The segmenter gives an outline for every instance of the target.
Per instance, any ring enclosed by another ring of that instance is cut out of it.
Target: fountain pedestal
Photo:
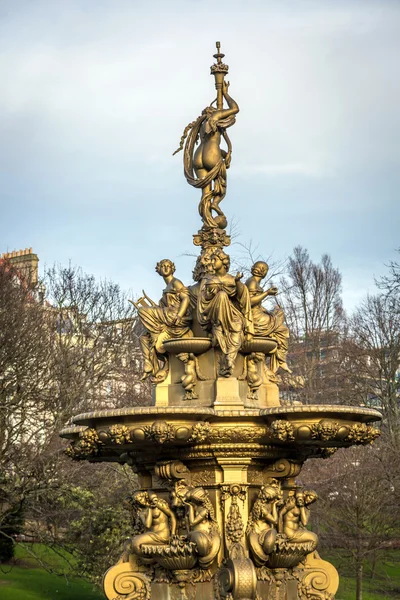
[[[194,284],[186,287],[175,275],[175,263],[165,258],[155,266],[166,285],[158,305],[145,295],[135,303],[145,333],[140,337],[144,366],[143,378],[150,377],[153,384],[153,406],[96,411],[78,415],[60,435],[71,440],[66,453],[75,460],[110,461],[130,465],[138,475],[139,488],[130,498],[134,520],[131,539],[126,542],[119,561],[104,576],[104,589],[107,600],[172,600],[178,598],[202,600],[332,600],[339,584],[336,569],[317,555],[318,538],[308,527],[310,508],[318,496],[296,484],[296,478],[307,458],[327,458],[339,448],[371,443],[380,432],[370,424],[382,418],[377,410],[340,406],[280,406],[277,371],[289,371],[286,361],[289,334],[280,305],[268,311],[261,302],[278,294],[276,286],[265,290],[261,284],[268,274],[268,264],[259,260],[251,267],[251,275],[244,284],[242,273],[229,274],[230,258],[223,250],[231,241],[225,230],[227,222],[220,205],[225,195],[232,148],[226,129],[233,125],[239,108],[228,92],[228,84],[223,80],[228,71],[217,43],[216,63],[210,69],[216,80],[217,101],[206,108],[197,119],[186,127],[179,148],[184,150],[184,173],[189,184],[201,190],[199,212],[204,225],[194,237],[194,245],[202,247],[193,272]],[[220,147],[222,139],[226,142],[226,150]]]
[[[119,563],[107,572],[103,583],[107,599],[176,598],[180,595],[201,599],[231,597],[235,599],[254,598],[270,598],[275,600],[333,599],[339,582],[335,568],[318,556],[316,536],[306,528],[302,515],[316,499],[312,492],[296,485],[295,479],[307,458],[328,457],[340,447],[371,443],[379,433],[370,423],[380,418],[380,413],[370,409],[338,406],[307,406],[220,410],[215,407],[186,406],[177,407],[139,407],[82,414],[74,418],[75,426],[62,431],[63,436],[72,440],[68,452],[72,458],[94,461],[113,461],[130,464],[138,474],[140,490],[131,501],[139,516],[133,528],[138,532],[126,547]]]

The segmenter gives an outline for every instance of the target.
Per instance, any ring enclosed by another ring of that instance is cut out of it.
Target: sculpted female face
[[[155,493],[151,493],[149,496],[150,504],[152,507],[157,506],[158,497]]]
[[[149,505],[148,496],[146,492],[138,492],[133,496],[134,500],[139,506],[144,507],[148,506]]]
[[[214,254],[211,258],[211,263],[215,272],[219,270],[223,267],[223,265],[222,261],[218,255]]]
[[[261,491],[261,496],[264,501],[271,501],[280,497],[281,493],[279,489],[273,486],[269,485],[263,487]]]
[[[175,272],[175,265],[169,259],[165,259],[156,264],[156,271],[163,277],[167,277]]]

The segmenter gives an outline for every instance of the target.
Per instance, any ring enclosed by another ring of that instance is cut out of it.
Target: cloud
[[[2,183],[2,221],[0,235],[8,247],[33,245],[26,237],[34,236],[45,261],[64,260],[74,243],[87,263],[112,270],[121,236],[128,236],[130,251],[144,273],[155,256],[167,252],[154,241],[170,239],[166,249],[174,258],[190,246],[191,235],[199,226],[196,191],[188,188],[182,174],[181,154],[172,158],[183,130],[214,97],[215,91],[209,69],[217,38],[221,41],[230,69],[231,92],[241,109],[231,133],[233,156],[223,210],[239,219],[243,237],[263,240],[267,254],[287,255],[295,244],[302,243],[318,253],[329,250],[351,264],[359,252],[367,260],[373,250],[369,241],[379,217],[380,228],[374,239],[381,248],[394,247],[397,199],[400,144],[398,57],[400,50],[400,4],[391,1],[331,0],[242,1],[154,0],[147,2],[125,0],[13,1],[0,11],[0,79],[0,175]],[[362,214],[363,231],[346,223],[349,206],[355,223]],[[243,198],[250,198],[258,214],[245,210]],[[378,204],[391,213],[391,219],[381,219]],[[264,234],[273,215],[275,222]],[[84,245],[89,234],[91,246]],[[66,214],[69,230],[65,235]]]

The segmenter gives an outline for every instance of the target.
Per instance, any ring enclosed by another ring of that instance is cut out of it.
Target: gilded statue
[[[138,306],[138,316],[146,331],[140,338],[141,347],[144,358],[144,371],[142,381],[151,375],[154,382],[163,381],[168,373],[168,358],[163,343],[172,338],[190,337],[192,333],[190,327],[192,321],[189,294],[188,290],[180,280],[174,277],[175,269],[174,263],[167,258],[157,263],[156,272],[163,277],[166,287],[163,291],[162,297],[158,305],[150,300],[152,305]],[[160,368],[160,361],[163,366]]]
[[[283,507],[280,512],[279,519],[279,528],[286,537],[290,544],[301,545],[306,544],[307,553],[313,552],[316,548],[318,543],[318,536],[314,533],[306,528],[309,521],[310,513],[308,509],[309,505],[316,501],[318,497],[316,493],[312,491],[305,491],[297,490],[287,498]]]
[[[270,369],[275,374],[279,368],[290,373],[291,372],[286,362],[288,349],[289,330],[285,323],[285,317],[283,309],[277,306],[272,312],[268,311],[262,304],[263,300],[270,296],[276,296],[278,293],[278,288],[272,286],[265,291],[261,285],[261,281],[267,276],[269,268],[267,263],[258,260],[251,268],[251,277],[246,281],[246,285],[249,291],[253,317],[254,329],[254,335],[257,337],[269,337],[273,339],[277,342],[277,349],[275,353],[271,355]]]
[[[263,381],[262,377],[259,375],[257,365],[260,363],[264,363],[265,357],[264,353],[258,352],[254,352],[244,357],[244,369],[242,375],[238,378],[241,380],[247,380],[249,388],[247,398],[251,400],[256,400],[259,387],[262,385]]]
[[[213,55],[219,60],[211,69],[215,77],[217,91],[216,108],[213,102],[203,110],[200,116],[186,127],[182,136],[179,148],[174,154],[182,150],[185,142],[184,155],[184,173],[189,184],[202,190],[199,212],[205,228],[217,228],[224,229],[227,224],[226,218],[219,205],[225,196],[227,183],[227,176],[226,172],[230,165],[231,160],[232,146],[226,130],[235,123],[235,116],[239,111],[238,105],[228,93],[229,83],[224,80],[229,68],[221,62],[222,54]],[[221,137],[226,141],[227,150],[221,149]],[[224,99],[228,108],[223,107]]]
[[[147,545],[155,546],[168,544],[171,537],[176,534],[176,519],[174,514],[166,501],[161,499],[154,493],[149,493],[145,491],[138,491],[133,494],[132,499],[132,506],[136,509],[138,522],[140,522],[144,531],[132,537],[130,544],[131,550],[134,554],[140,557],[149,557],[143,547]]]
[[[210,567],[214,561],[219,551],[221,543],[221,538],[213,507],[208,494],[203,487],[189,488],[185,490],[181,488],[180,495],[181,499],[187,510],[186,514],[188,529],[188,539],[196,545],[198,558],[198,563],[201,568],[206,569]]]
[[[215,247],[207,247],[197,258],[195,266],[192,273],[193,279],[195,282],[194,284],[188,287],[191,307],[196,312],[198,299],[202,279],[209,273],[213,273],[213,269],[211,261],[212,255],[215,253],[216,249]]]
[[[242,274],[238,272],[235,277],[228,273],[230,262],[230,257],[218,248],[211,257],[212,273],[207,273],[202,280],[198,294],[197,309],[197,317],[200,324],[212,337],[212,344],[220,348],[222,352],[222,358],[220,366],[220,375],[224,377],[232,376],[235,360],[243,341],[251,339],[254,333],[249,292],[247,287],[241,282]]]
[[[278,481],[272,479],[270,483],[261,487],[258,498],[255,502],[249,517],[246,532],[252,556],[256,565],[260,566],[266,563],[270,554],[274,551],[277,535],[279,518],[278,511],[279,507],[282,506],[282,493]]]
[[[176,356],[184,365],[185,373],[180,379],[178,383],[182,383],[182,387],[184,388],[185,392],[183,399],[186,400],[191,400],[198,399],[198,395],[196,391],[196,386],[197,380],[203,381],[206,379],[202,373],[199,366],[198,359],[193,353],[181,353]]]

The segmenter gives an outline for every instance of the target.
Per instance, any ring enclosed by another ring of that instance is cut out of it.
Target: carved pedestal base
[[[333,566],[319,558],[316,552],[319,537],[309,529],[310,508],[317,499],[316,493],[298,486],[296,479],[306,458],[329,457],[337,448],[370,443],[379,433],[370,423],[381,416],[373,409],[338,406],[320,406],[281,407],[265,409],[193,407],[141,407],[83,414],[75,418],[75,427],[64,430],[63,435],[73,439],[66,453],[76,460],[113,461],[130,464],[138,475],[139,489],[131,494],[132,537],[125,545],[120,561],[106,573],[103,587],[108,600],[333,600],[338,584],[338,575]],[[222,382],[229,387],[230,380]]]
[[[216,393],[216,398],[214,404],[215,409],[227,410],[244,409],[243,397],[240,394],[240,383],[238,379],[233,377],[227,378],[218,378],[215,383]]]

